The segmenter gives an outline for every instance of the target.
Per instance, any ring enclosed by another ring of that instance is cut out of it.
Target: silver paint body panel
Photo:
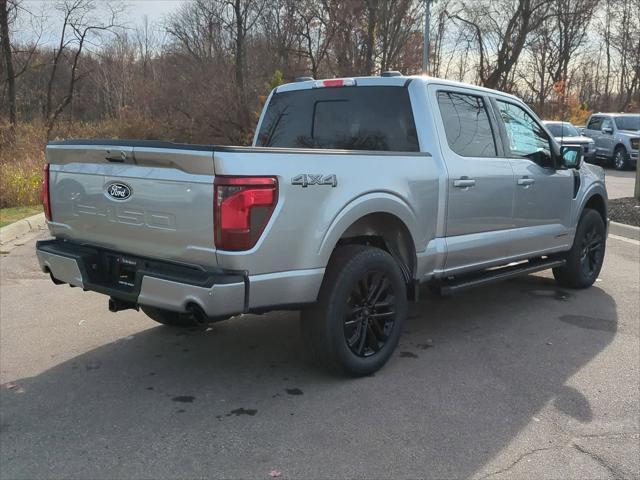
[[[50,194],[54,221],[48,224],[53,236],[133,254],[211,266],[217,264],[213,242],[213,162],[211,152],[185,151],[175,150],[170,153],[153,151],[132,152],[134,164],[107,163],[104,159],[104,147],[71,148],[69,156],[61,155],[63,149],[51,145],[47,149],[47,157],[50,162]],[[131,189],[131,196],[125,200],[115,200],[106,194],[105,187],[114,182],[125,184]],[[193,168],[193,163],[202,163],[202,168]],[[102,163],[97,162],[102,155]],[[83,162],[88,157],[91,161]]]
[[[60,255],[56,255],[48,252],[38,251],[37,256],[41,270],[46,273],[50,273],[58,280],[83,289],[84,285],[82,275],[75,259],[68,258]]]

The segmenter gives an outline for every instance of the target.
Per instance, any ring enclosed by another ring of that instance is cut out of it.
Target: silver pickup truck
[[[590,117],[583,131],[583,135],[592,139],[595,144],[595,155],[596,159],[612,163],[617,170],[624,170],[637,167],[640,148],[640,114],[618,113],[597,113]]]
[[[138,309],[160,323],[177,326],[204,324],[242,314],[281,309],[301,310],[302,336],[313,356],[325,366],[352,375],[367,375],[381,367],[396,348],[409,301],[417,299],[422,285],[443,294],[550,268],[562,286],[585,289],[594,283],[603,262],[607,232],[607,196],[602,168],[581,162],[581,147],[560,147],[532,111],[519,98],[493,90],[427,77],[406,77],[391,73],[376,77],[301,81],[276,87],[267,100],[251,147],[184,145],[158,141],[76,140],[53,142],[47,146],[43,198],[49,229],[54,239],[37,242],[38,261],[55,283],[65,283],[109,296],[109,310]]]

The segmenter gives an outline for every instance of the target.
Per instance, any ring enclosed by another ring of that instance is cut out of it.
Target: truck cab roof
[[[400,87],[407,86],[413,82],[420,82],[426,85],[431,84],[435,84],[460,88],[466,88],[489,94],[510,97],[517,100],[515,96],[499,91],[471,84],[422,75],[395,75],[393,76],[369,76],[347,77],[324,79],[312,79],[284,84],[277,87],[273,93],[279,93],[316,88],[331,87],[375,86],[396,86]]]

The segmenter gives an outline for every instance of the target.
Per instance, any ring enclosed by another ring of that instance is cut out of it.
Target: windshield
[[[257,139],[257,146],[273,147],[316,148],[360,150],[419,151],[417,134],[407,89],[401,87],[382,86],[378,87],[356,87],[316,88],[274,94],[267,108]]]
[[[628,116],[623,116],[615,117],[615,121],[616,125],[619,130],[629,130],[640,131],[640,115],[630,115]]]
[[[555,137],[562,137],[581,136],[577,130],[573,125],[569,124],[561,124],[558,123],[554,124],[546,124],[546,126],[551,133]]]

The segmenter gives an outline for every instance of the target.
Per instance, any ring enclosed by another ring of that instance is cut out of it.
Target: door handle
[[[470,187],[475,186],[476,182],[474,179],[470,179],[467,177],[462,177],[459,179],[454,181],[453,183],[454,187],[461,188],[466,188]]]
[[[517,180],[517,184],[521,186],[529,186],[534,184],[535,183],[535,179],[526,177],[524,177]]]

